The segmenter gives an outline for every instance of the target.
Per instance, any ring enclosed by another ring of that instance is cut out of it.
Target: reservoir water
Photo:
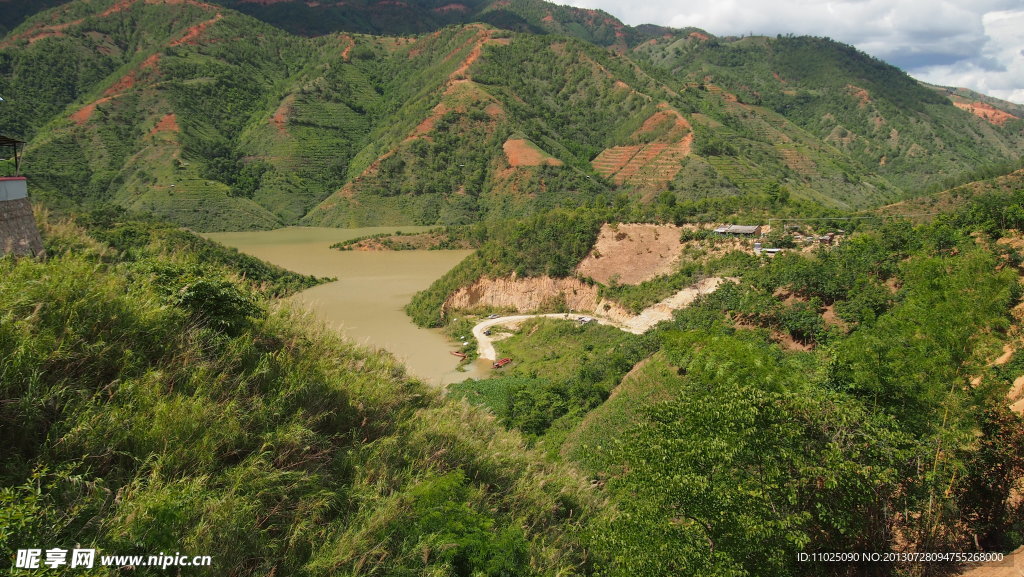
[[[339,330],[357,343],[387,350],[403,361],[411,373],[435,385],[441,385],[486,376],[486,363],[480,362],[464,371],[456,370],[458,359],[449,353],[458,347],[437,330],[416,327],[402,310],[413,294],[424,289],[470,254],[469,250],[445,251],[339,251],[328,246],[339,241],[382,232],[417,232],[429,228],[405,226],[350,229],[291,227],[278,230],[203,234],[208,238],[298,273],[338,278],[335,282],[317,286],[292,296],[290,300],[303,304],[328,326]]]

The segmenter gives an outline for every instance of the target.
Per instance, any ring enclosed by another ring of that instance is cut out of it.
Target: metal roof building
[[[762,229],[761,225],[724,225],[714,229],[714,232],[720,234],[754,235],[760,234]]]

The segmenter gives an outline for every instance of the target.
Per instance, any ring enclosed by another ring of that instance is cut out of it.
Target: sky
[[[602,9],[630,25],[655,24],[679,28],[694,26],[717,36],[796,34],[828,37],[854,46],[864,52],[899,67],[918,80],[945,86],[963,87],[1024,105],[1024,0],[812,0],[562,0],[573,6]]]

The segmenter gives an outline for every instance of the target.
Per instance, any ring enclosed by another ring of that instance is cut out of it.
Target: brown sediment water
[[[411,373],[435,385],[441,385],[486,376],[486,363],[476,363],[463,372],[456,369],[459,359],[451,354],[457,347],[438,330],[418,328],[402,310],[414,293],[424,289],[470,254],[469,250],[421,251],[385,251],[365,252],[330,249],[331,244],[356,237],[386,232],[418,232],[429,228],[405,226],[346,229],[307,227],[291,227],[278,230],[203,234],[208,238],[298,273],[338,278],[335,282],[317,286],[292,296],[290,300],[304,305],[328,326],[339,330],[357,343],[387,350],[403,361]]]

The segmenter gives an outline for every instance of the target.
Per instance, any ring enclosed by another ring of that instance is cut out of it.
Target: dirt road
[[[558,313],[513,315],[483,320],[471,330],[478,343],[478,356],[483,359],[496,360],[497,354],[493,344],[496,339],[485,334],[486,330],[496,325],[517,326],[524,321],[533,318],[554,318],[577,321],[582,317],[587,317],[600,324],[609,325],[634,334],[642,334],[660,322],[671,319],[674,311],[688,306],[700,295],[714,292],[724,281],[732,279],[711,277],[685,288],[634,316],[622,319],[613,319],[592,313]]]
[[[516,326],[529,319],[536,318],[552,318],[577,321],[582,316],[589,316],[572,313],[549,313],[547,314],[530,314],[505,316],[492,319],[487,319],[474,326],[472,332],[478,343],[478,356],[483,359],[492,360],[497,360],[496,351],[493,344],[494,340],[500,340],[501,336],[494,337],[484,334],[488,329],[497,325]],[[594,321],[599,323],[624,328],[608,319],[604,319],[591,316]]]

